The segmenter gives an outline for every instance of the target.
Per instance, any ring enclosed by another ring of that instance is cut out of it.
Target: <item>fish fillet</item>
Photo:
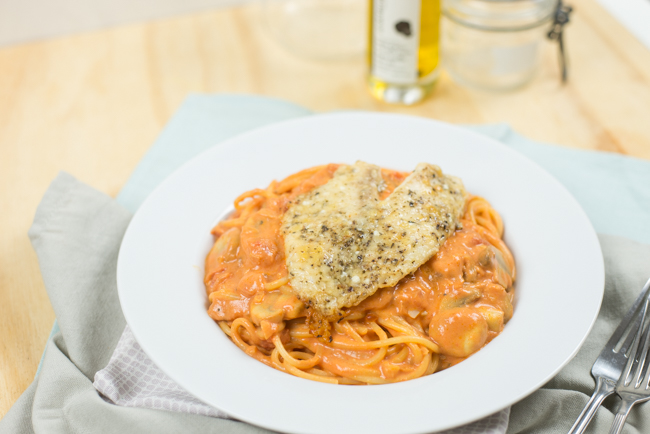
[[[385,200],[378,199],[384,186],[380,167],[359,161],[353,165],[341,166],[329,182],[298,198],[283,216],[283,231],[290,284],[298,297],[326,317],[332,319],[342,316],[342,308],[354,306],[381,288],[396,285],[398,281],[435,255],[444,241],[455,231],[464,210],[465,191],[461,181],[457,178],[443,174],[439,167],[422,162]]]

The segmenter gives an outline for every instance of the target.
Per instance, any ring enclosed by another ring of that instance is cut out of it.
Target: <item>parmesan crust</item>
[[[456,229],[464,210],[466,193],[461,181],[457,178],[443,174],[439,167],[421,162],[412,174],[384,200],[378,199],[384,187],[380,167],[359,161],[353,165],[340,167],[329,182],[298,198],[284,215],[282,231],[285,239],[286,262],[293,291],[304,302],[329,319],[342,317],[342,309],[356,305],[383,287],[393,286],[437,253],[441,245]]]

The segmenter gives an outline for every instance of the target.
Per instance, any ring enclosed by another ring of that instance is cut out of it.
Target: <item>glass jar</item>
[[[460,84],[487,90],[508,90],[517,88],[529,82],[539,68],[539,58],[540,46],[551,26],[551,22],[558,4],[558,0],[446,0],[443,4],[443,17],[442,44],[444,64],[445,68],[454,80]]]
[[[288,51],[299,57],[314,60],[343,60],[361,57],[364,51],[366,30],[364,26],[364,20],[367,8],[366,0],[262,0],[265,26],[275,40]]]

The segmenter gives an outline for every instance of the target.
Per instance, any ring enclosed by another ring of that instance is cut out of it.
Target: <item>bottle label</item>
[[[371,74],[382,81],[394,84],[410,84],[416,82],[418,78],[418,51],[420,35],[420,16],[421,0],[373,0],[372,31],[372,59]]]

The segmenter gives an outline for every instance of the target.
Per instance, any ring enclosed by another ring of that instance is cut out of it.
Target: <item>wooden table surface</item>
[[[415,107],[393,107],[371,99],[364,85],[364,59],[335,62],[321,62],[298,59],[277,46],[260,25],[261,13],[256,5],[206,12],[0,49],[0,241],[0,418],[32,381],[55,316],[42,283],[37,260],[26,235],[36,208],[47,187],[59,171],[66,171],[97,189],[115,196],[152,142],[189,92],[220,93],[250,93],[282,98],[318,111],[350,108],[415,114],[455,123],[484,123],[505,122],[530,138],[576,148],[602,150],[650,159],[650,52],[592,0],[570,0],[576,8],[566,34],[571,67],[569,84],[560,86],[555,48],[547,45],[538,77],[526,88],[507,94],[480,93],[462,88],[443,75],[432,98]]]

